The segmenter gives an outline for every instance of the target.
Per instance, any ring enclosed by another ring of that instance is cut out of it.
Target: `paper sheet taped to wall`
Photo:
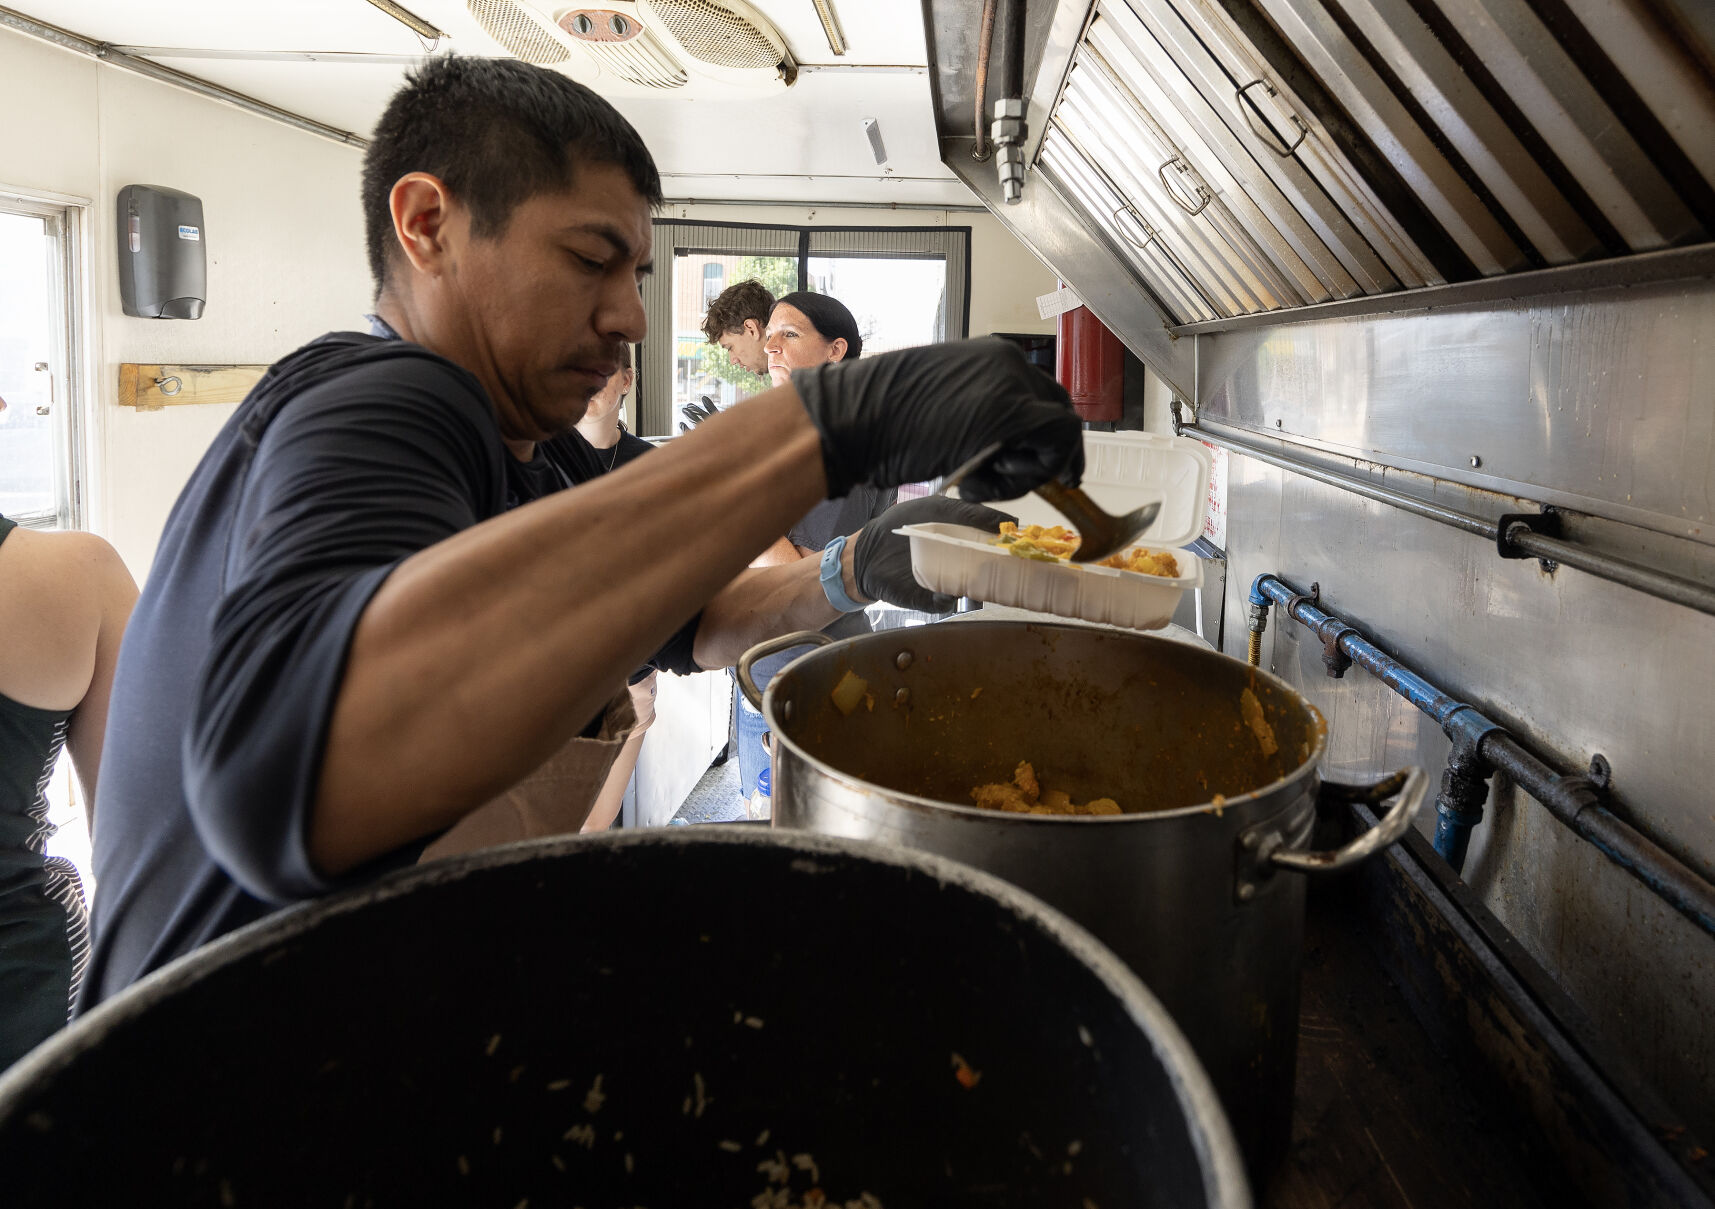
[[[1053,292],[1040,296],[1036,299],[1040,318],[1044,320],[1052,319],[1081,305],[1081,300],[1071,288],[1063,286]]]

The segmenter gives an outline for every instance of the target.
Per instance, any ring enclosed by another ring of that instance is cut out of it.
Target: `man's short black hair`
[[[394,95],[376,128],[364,158],[362,193],[369,263],[379,293],[386,282],[395,244],[388,197],[395,182],[417,170],[437,176],[471,213],[473,236],[490,239],[502,234],[516,206],[540,193],[571,188],[579,163],[607,163],[621,168],[651,208],[663,202],[659,172],[637,132],[607,101],[563,74],[510,59],[487,59],[448,55],[434,57],[407,75],[406,84]]]

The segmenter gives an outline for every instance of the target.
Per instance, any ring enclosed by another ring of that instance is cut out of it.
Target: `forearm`
[[[695,641],[694,658],[704,668],[732,667],[747,649],[768,638],[795,631],[824,629],[841,615],[828,601],[819,579],[820,556],[772,567],[749,569],[728,585],[705,607]],[[856,589],[852,545],[848,541],[842,556],[842,577],[846,591],[857,601],[866,599]]]
[[[441,830],[536,767],[590,719],[637,665],[825,493],[819,438],[790,388],[781,388],[719,415],[663,450],[600,480],[517,509],[439,543],[401,563],[370,602],[356,629],[328,736],[309,835],[311,857],[324,872],[339,872],[415,838]]]

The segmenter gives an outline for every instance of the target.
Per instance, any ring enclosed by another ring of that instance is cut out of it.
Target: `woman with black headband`
[[[775,386],[786,384],[793,372],[827,363],[858,359],[864,343],[856,320],[848,308],[830,295],[801,291],[779,297],[770,314],[764,345],[769,374]],[[837,561],[848,537],[896,502],[897,490],[858,485],[842,498],[826,500],[810,510],[759,562],[823,557],[829,550]],[[759,803],[758,790],[767,795],[768,753],[765,744],[766,729],[761,714],[740,699],[737,730],[741,792],[747,803]],[[808,648],[794,648],[757,662],[752,673],[759,688],[764,688],[774,674]],[[823,631],[836,639],[866,633],[871,629],[864,611],[855,608]]]
[[[854,316],[842,303],[828,295],[802,291],[780,297],[771,311],[764,345],[770,377],[776,386],[787,383],[793,370],[810,368],[824,363],[858,359],[862,352],[863,339]],[[803,558],[818,554],[836,538],[854,532],[895,502],[897,488],[881,489],[860,485],[842,498],[823,501],[797,523],[786,535]]]

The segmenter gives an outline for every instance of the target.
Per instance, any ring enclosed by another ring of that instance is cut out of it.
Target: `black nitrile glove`
[[[906,608],[933,613],[952,611],[957,601],[952,597],[932,592],[918,583],[912,572],[909,538],[895,534],[894,530],[911,524],[944,523],[971,526],[998,534],[1002,521],[1016,521],[1017,517],[964,500],[937,496],[898,503],[869,522],[856,534],[854,552],[854,575],[859,591],[865,596]]]
[[[973,500],[1016,498],[1052,476],[1076,486],[1083,471],[1082,429],[1063,388],[1027,361],[1015,344],[993,338],[913,348],[793,372],[792,383],[821,436],[829,498],[838,498],[859,482],[885,488],[945,475],[992,443],[1001,442],[1001,452],[961,482],[960,495]]]
[[[718,413],[718,409],[707,396],[701,396],[701,407],[696,403],[685,404],[681,409],[681,413],[689,422],[691,426],[696,426],[711,416]],[[680,430],[685,431],[682,424]]]

